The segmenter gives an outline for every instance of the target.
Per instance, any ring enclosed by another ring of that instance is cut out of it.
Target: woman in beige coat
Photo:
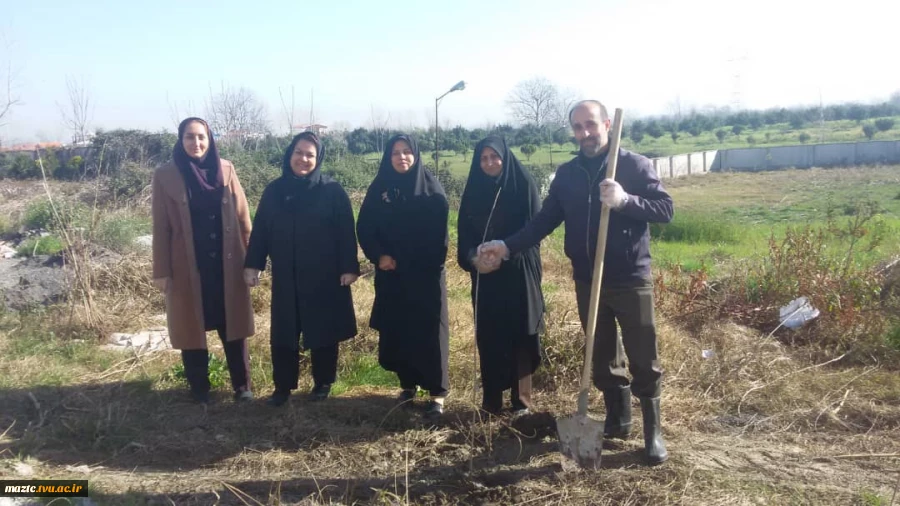
[[[186,118],[179,126],[178,139],[173,150],[173,161],[155,171],[152,186],[153,249],[153,282],[165,294],[169,335],[173,348],[180,350],[192,397],[201,404],[209,401],[208,357],[206,331],[216,330],[223,345],[236,401],[252,400],[247,339],[255,333],[249,290],[243,280],[243,266],[251,229],[250,217],[245,195],[232,164],[220,158],[207,123],[198,117]]]

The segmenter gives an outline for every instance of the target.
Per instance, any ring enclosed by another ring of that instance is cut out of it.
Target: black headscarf
[[[295,136],[287,148],[284,154],[282,166],[282,176],[290,193],[297,194],[316,186],[322,182],[322,171],[320,170],[325,156],[325,146],[314,132],[306,131]],[[291,161],[292,155],[296,146],[300,140],[305,140],[312,143],[316,146],[316,165],[310,173],[304,176],[299,176],[294,173],[291,167]]]
[[[460,214],[478,216],[486,218],[490,213],[499,187],[502,194],[497,200],[497,206],[494,213],[498,221],[504,217],[522,216],[528,222],[538,210],[534,208],[531,192],[537,191],[533,180],[510,150],[502,136],[491,135],[478,143],[475,148],[466,185],[460,203]],[[491,147],[502,158],[502,170],[499,176],[492,177],[484,173],[481,167],[480,159],[485,147]],[[497,231],[500,235],[512,234],[518,229]],[[516,221],[506,219],[502,221]]]
[[[183,120],[178,126],[178,139],[173,149],[173,159],[183,176],[192,199],[196,196],[218,190],[224,187],[224,179],[221,167],[221,160],[213,137],[208,124],[205,120],[197,117],[190,117]],[[191,158],[184,149],[183,138],[187,125],[193,122],[201,123],[206,130],[208,141],[208,149],[200,159]]]
[[[443,190],[436,178],[422,167],[420,153],[416,142],[411,136],[404,134],[399,134],[390,138],[386,145],[378,172],[372,183],[373,187],[380,193],[386,193],[390,197],[398,197],[408,199],[415,197],[428,196],[435,194],[443,194]],[[413,164],[406,173],[401,174],[395,170],[392,164],[392,152],[395,144],[401,140],[406,142],[410,147],[415,159]]]

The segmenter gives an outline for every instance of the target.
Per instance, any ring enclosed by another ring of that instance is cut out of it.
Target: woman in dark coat
[[[476,336],[480,359],[483,393],[483,410],[497,414],[502,408],[502,393],[511,389],[511,404],[515,415],[527,413],[531,406],[531,376],[540,363],[540,333],[543,329],[544,302],[541,287],[542,270],[539,246],[531,248],[502,263],[498,270],[480,275],[481,261],[477,255],[477,246],[492,239],[506,237],[522,228],[540,210],[540,196],[532,177],[520,164],[501,137],[491,136],[479,142],[475,149],[466,186],[461,199],[458,223],[458,264],[471,274],[473,306],[477,302]]]
[[[379,331],[379,363],[383,368],[397,373],[402,390],[398,401],[411,405],[418,386],[431,394],[427,416],[438,416],[443,413],[444,399],[449,391],[448,359],[449,349],[449,333],[445,271],[445,265],[448,248],[448,222],[449,206],[443,188],[436,178],[422,166],[416,141],[408,135],[398,135],[391,138],[386,146],[378,173],[368,190],[358,216],[357,233],[365,256],[376,266],[375,282],[375,297],[369,326]]]
[[[300,349],[310,349],[314,384],[311,394],[314,400],[326,399],[336,376],[339,343],[357,335],[357,325],[350,286],[360,274],[351,202],[341,185],[322,172],[321,167],[325,155],[324,146],[313,132],[304,132],[294,137],[283,158],[282,176],[269,184],[263,193],[256,213],[245,265],[245,277],[249,286],[257,285],[259,272],[265,269],[267,257],[271,259],[272,278],[271,345],[275,390],[268,403],[279,407],[288,400],[291,391],[298,386]]]

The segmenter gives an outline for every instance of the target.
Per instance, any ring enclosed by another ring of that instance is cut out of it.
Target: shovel
[[[581,468],[600,469],[603,435],[603,423],[588,416],[587,411],[593,349],[605,252],[610,211],[607,206],[602,205],[592,279],[592,285],[585,336],[586,340],[585,357],[576,414],[556,421],[561,454],[575,461]],[[612,128],[610,132],[606,177],[614,180],[616,176],[616,169],[622,126],[622,109],[616,109]]]

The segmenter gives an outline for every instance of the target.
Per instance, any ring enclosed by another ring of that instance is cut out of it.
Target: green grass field
[[[796,130],[786,123],[764,126],[757,129],[747,128],[738,135],[733,134],[730,127],[721,127],[728,133],[721,143],[713,131],[702,132],[699,136],[693,136],[686,132],[679,132],[679,138],[674,142],[668,132],[656,139],[646,135],[640,143],[634,143],[628,136],[622,138],[622,147],[650,156],[667,156],[698,151],[758,147],[769,147],[801,144],[800,135],[804,133],[809,136],[808,144],[867,141],[862,129],[863,124],[852,120],[826,121],[824,129],[814,124],[808,124]],[[513,148],[514,153],[525,165],[550,165],[557,166],[573,157],[577,147],[573,142],[560,145],[541,145],[530,158],[523,155],[518,147]],[[441,165],[448,161],[450,172],[459,177],[466,177],[470,168],[472,153],[468,153],[465,157],[452,151],[442,151],[440,158]],[[875,133],[872,140],[900,140],[900,117],[894,117],[897,126],[890,130]],[[377,162],[381,155],[373,153],[366,156],[368,160]],[[422,159],[431,160],[432,151],[422,151]]]
[[[659,263],[679,263],[686,267],[696,267],[701,261],[712,266],[721,265],[728,260],[747,258],[767,252],[769,237],[781,237],[787,227],[824,224],[830,211],[838,223],[847,223],[861,206],[873,205],[881,212],[872,220],[870,229],[883,232],[883,243],[870,252],[857,255],[856,260],[864,264],[872,264],[900,250],[900,167],[878,167],[872,168],[792,170],[774,171],[761,174],[737,173],[709,174],[664,181],[675,201],[675,217],[672,224],[653,226],[654,237],[652,253]],[[837,253],[847,244],[833,244]]]

